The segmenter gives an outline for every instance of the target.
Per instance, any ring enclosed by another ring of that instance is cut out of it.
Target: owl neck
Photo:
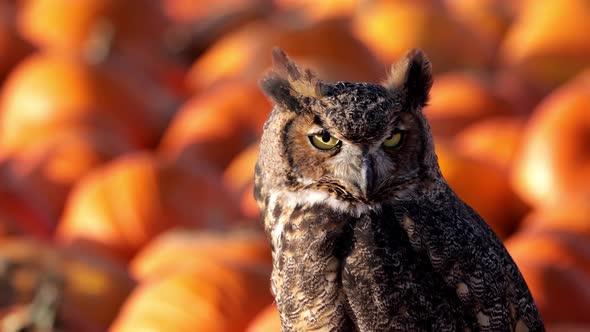
[[[271,280],[271,288],[282,316],[283,331],[335,330],[344,331],[353,326],[347,312],[346,301],[339,285],[341,263],[352,245],[352,234],[349,225],[356,219],[352,215],[335,210],[323,204],[289,204],[289,195],[274,195],[269,198],[263,213],[266,231],[271,239],[273,260],[273,274]],[[294,317],[289,313],[302,313]],[[319,305],[330,302],[330,306]]]
[[[410,246],[399,221],[408,204],[414,206],[423,204],[415,202],[386,203],[383,207],[369,206],[362,211],[336,209],[325,202],[307,203],[300,201],[295,204],[291,193],[274,193],[267,198],[263,213],[265,228],[272,242],[273,267],[271,286],[277,304],[282,315],[283,331],[302,331],[317,330],[346,331],[354,326],[349,300],[343,289],[343,269],[345,264],[360,264],[357,270],[362,272],[362,268],[376,268],[384,265],[379,262],[370,262],[363,266],[368,257],[362,256],[369,243],[379,243],[380,236],[384,236],[402,250],[409,250]],[[393,284],[402,277],[392,270],[387,274]]]

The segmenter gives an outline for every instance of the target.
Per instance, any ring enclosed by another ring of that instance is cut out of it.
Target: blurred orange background
[[[271,105],[258,89],[257,81],[269,67],[272,47],[280,46],[300,64],[311,68],[327,81],[345,80],[379,82],[386,77],[388,67],[413,47],[423,48],[433,64],[435,80],[426,114],[432,126],[442,172],[456,192],[484,217],[504,242],[521,269],[550,331],[590,331],[590,29],[590,2],[586,0],[388,0],[215,0],[0,0],[0,330],[81,332],[182,331],[280,331],[280,322],[269,291],[270,253],[252,194],[257,142]]]

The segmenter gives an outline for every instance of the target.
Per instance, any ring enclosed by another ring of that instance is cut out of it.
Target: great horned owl
[[[264,127],[255,174],[255,193],[273,249],[272,289],[280,313],[283,331],[543,331],[544,327],[532,297],[518,269],[501,242],[479,215],[456,195],[441,175],[428,122],[422,112],[432,84],[431,64],[420,50],[413,50],[394,66],[386,82],[381,84],[341,82],[331,83],[321,82],[310,70],[302,70],[279,49],[273,51],[273,69],[261,82],[262,89],[276,104]]]

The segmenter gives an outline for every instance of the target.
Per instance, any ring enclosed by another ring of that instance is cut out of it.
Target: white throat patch
[[[354,204],[341,200],[329,194],[328,192],[314,189],[304,189],[297,192],[288,191],[280,192],[271,192],[271,200],[279,200],[291,208],[295,208],[301,206],[312,206],[322,204],[327,205],[336,211],[349,214],[355,217],[360,217],[361,215],[370,211],[380,209],[380,204],[364,204],[360,203]]]

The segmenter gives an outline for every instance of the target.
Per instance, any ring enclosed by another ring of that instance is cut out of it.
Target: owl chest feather
[[[478,243],[484,247],[492,247],[489,259],[461,243],[470,237],[460,232],[477,233],[478,229],[472,230],[425,228],[414,223],[412,217],[424,219],[414,207],[401,206],[386,206],[359,214],[350,214],[323,204],[294,205],[271,200],[265,211],[265,226],[272,238],[273,262],[272,287],[281,316],[284,331],[452,331],[468,329],[472,331],[513,330],[521,318],[530,315],[533,323],[538,314],[528,312],[527,301],[532,302],[519,274],[506,275],[513,272],[510,266],[494,266],[493,258],[503,262],[505,258],[494,243]],[[489,268],[500,271],[495,274],[486,273],[473,263],[481,259],[490,264]],[[488,303],[460,297],[479,296],[486,300],[485,293],[495,294]],[[431,225],[436,225],[436,214],[431,214]],[[472,241],[487,237],[471,234]],[[478,311],[466,305],[471,300]],[[505,299],[501,303],[495,302],[499,298]],[[520,308],[518,303],[526,303]]]
[[[309,331],[313,330],[330,331],[392,331],[410,328],[428,330],[433,326],[426,316],[439,309],[442,315],[453,315],[459,306],[458,300],[454,295],[441,292],[443,281],[436,279],[428,264],[414,254],[403,229],[399,225],[390,229],[380,228],[383,223],[395,225],[395,220],[383,220],[379,213],[369,213],[353,216],[323,205],[315,205],[291,207],[273,203],[267,210],[265,221],[272,238],[274,263],[272,286],[287,331]],[[419,322],[431,325],[420,327]],[[457,321],[454,317],[448,321]]]
[[[345,295],[342,291],[340,282],[341,264],[346,246],[342,241],[342,234],[346,221],[335,222],[334,215],[326,214],[320,210],[321,206],[293,206],[271,199],[265,211],[265,227],[270,235],[273,258],[273,268],[271,287],[280,310],[284,331],[348,331],[355,331],[347,313]]]

